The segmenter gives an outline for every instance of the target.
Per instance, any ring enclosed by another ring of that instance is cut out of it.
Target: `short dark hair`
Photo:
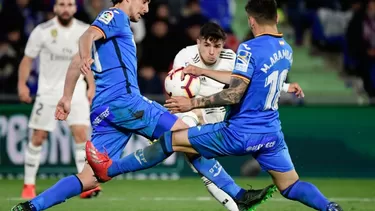
[[[119,3],[122,3],[123,0],[111,0],[114,6],[115,5]]]
[[[260,24],[276,24],[277,22],[277,4],[276,0],[249,0],[245,7],[247,14],[252,17]]]
[[[221,40],[225,41],[227,36],[223,29],[217,23],[211,22],[207,22],[209,23],[205,23],[201,28],[200,33],[200,38],[202,38],[205,40],[207,40],[215,42],[219,40]]]

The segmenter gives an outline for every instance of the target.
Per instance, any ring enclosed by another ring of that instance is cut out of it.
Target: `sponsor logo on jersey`
[[[237,57],[235,69],[242,72],[247,72],[247,71],[251,56],[252,55],[251,52],[243,50],[239,50]]]
[[[114,17],[114,15],[112,11],[106,11],[104,12],[100,15],[99,20],[100,21],[106,24],[110,24],[109,23]]]

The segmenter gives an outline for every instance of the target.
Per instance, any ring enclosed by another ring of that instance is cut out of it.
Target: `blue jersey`
[[[132,93],[140,94],[137,79],[137,68],[136,45],[133,38],[133,34],[130,27],[130,21],[128,15],[121,10],[116,8],[111,8],[100,13],[91,26],[96,29],[105,37],[94,42],[92,49],[92,56],[94,60],[92,67],[96,85],[96,95],[92,106],[95,107],[111,101],[121,95]]]
[[[233,73],[234,76],[240,77],[250,81],[249,87],[242,98],[239,104],[231,106],[227,118],[230,127],[238,131],[250,133],[269,133],[281,131],[278,109],[278,100],[280,96],[282,86],[285,81],[292,64],[292,49],[288,43],[283,39],[281,35],[276,35],[264,34],[251,40],[245,42],[240,45],[238,49],[235,67]]]

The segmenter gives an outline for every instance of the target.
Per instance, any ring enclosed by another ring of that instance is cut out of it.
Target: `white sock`
[[[204,177],[201,177],[209,193],[229,211],[239,211],[238,207],[234,200],[225,192],[221,189],[219,188],[213,183],[210,180],[203,176]]]
[[[76,166],[78,173],[82,172],[83,169],[85,164],[85,155],[86,157],[85,148],[85,143],[81,143],[77,144],[76,142],[75,147],[75,160]]]
[[[25,171],[24,180],[24,184],[31,185],[35,185],[36,179],[36,175],[39,168],[41,156],[42,146],[34,146],[31,141],[30,141],[27,146],[25,152],[24,171]]]

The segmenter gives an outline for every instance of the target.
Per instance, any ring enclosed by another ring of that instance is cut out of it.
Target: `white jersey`
[[[225,49],[221,52],[219,57],[215,64],[208,66],[204,64],[200,56],[197,45],[192,45],[194,46],[189,46],[181,50],[176,56],[174,60],[173,69],[184,67],[188,66],[190,64],[201,68],[214,70],[221,71],[228,71],[232,72],[234,67],[236,55],[233,51],[229,49]],[[223,90],[225,84],[219,82],[208,77],[204,76],[200,76],[201,83],[201,87],[197,97],[206,97],[217,93]],[[218,108],[211,108],[201,109],[203,120],[204,118],[204,123],[214,123],[218,122],[223,121],[225,114],[225,110],[223,106]]]
[[[25,51],[25,55],[32,58],[37,58],[39,55],[39,73],[38,90],[37,94],[39,99],[52,104],[56,104],[63,94],[65,79],[68,68],[73,56],[78,52],[78,41],[80,36],[88,29],[89,25],[78,20],[74,19],[72,25],[68,27],[61,26],[56,17],[48,21],[37,26],[32,32],[27,43]],[[77,82],[72,101],[77,101],[80,99],[84,99],[86,94],[86,84],[82,75]]]

